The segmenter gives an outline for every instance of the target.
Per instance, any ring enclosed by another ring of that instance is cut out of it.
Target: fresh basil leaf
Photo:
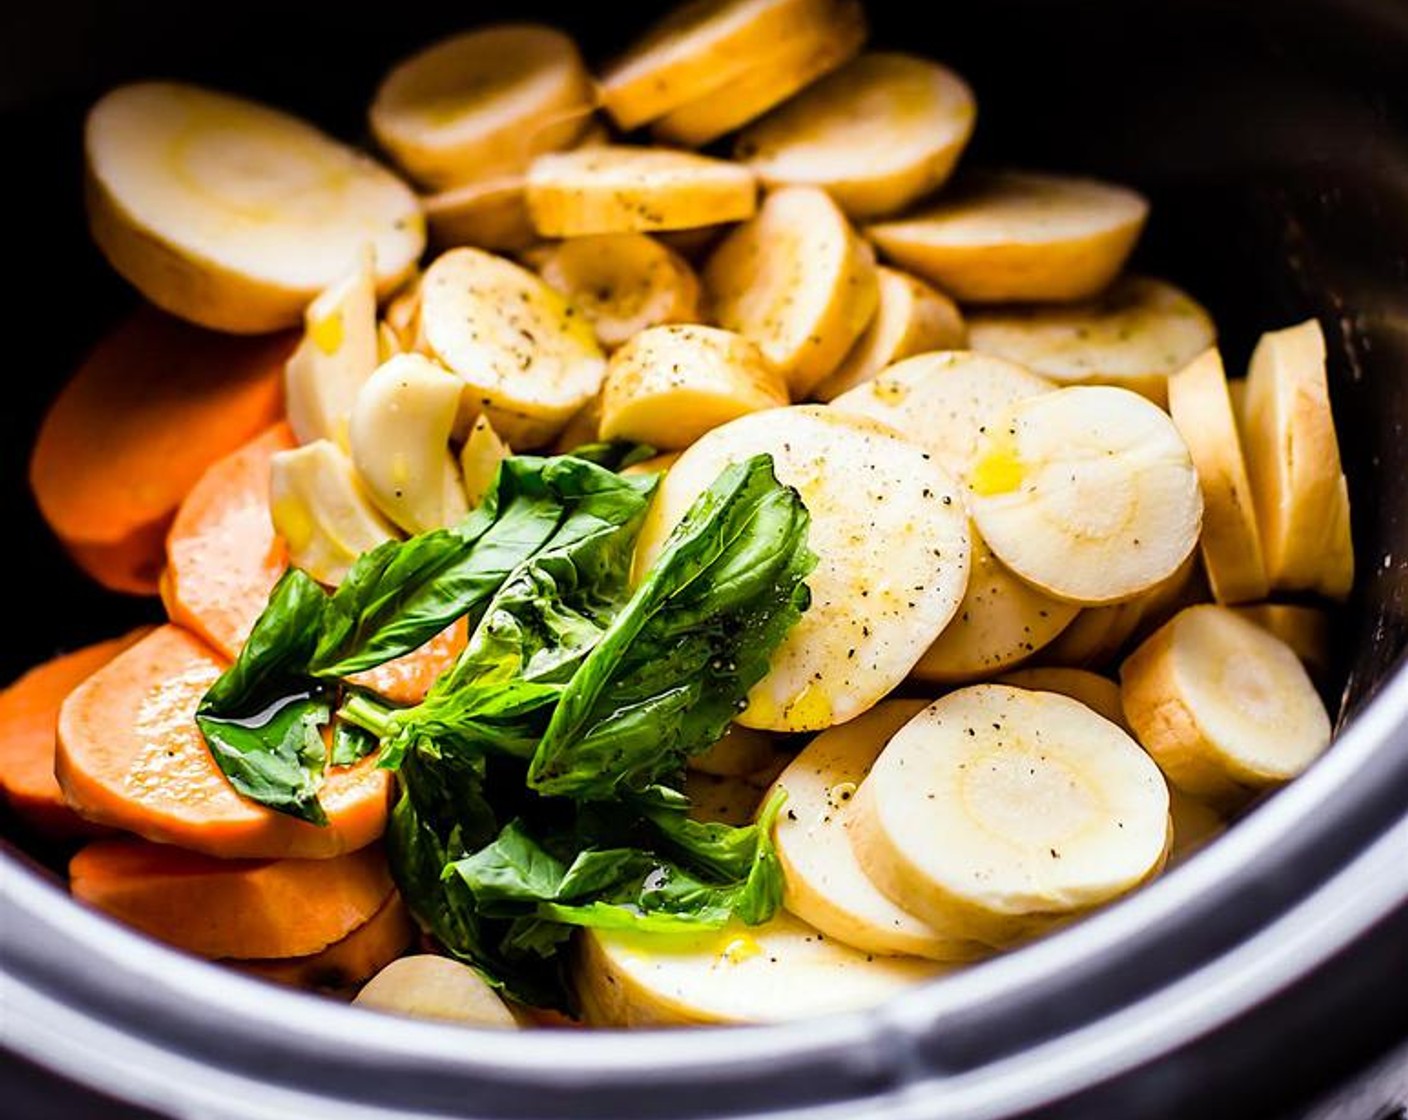
[[[649,445],[622,440],[589,443],[577,446],[569,452],[571,457],[584,459],[606,469],[618,472],[656,456],[657,450]]]
[[[329,761],[332,766],[350,766],[376,751],[379,744],[378,737],[366,729],[342,719],[334,721],[331,752]]]

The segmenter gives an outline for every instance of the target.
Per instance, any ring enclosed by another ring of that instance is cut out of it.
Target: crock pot
[[[876,42],[930,53],[963,71],[980,95],[980,132],[969,159],[1094,172],[1146,189],[1156,215],[1136,265],[1183,283],[1214,311],[1230,370],[1242,368],[1257,331],[1318,315],[1330,340],[1333,394],[1351,484],[1360,575],[1337,647],[1338,742],[1307,775],[1254,810],[1224,838],[1137,895],[1039,944],[950,977],[867,1013],[772,1028],[633,1033],[484,1033],[376,1016],[246,979],[168,950],[72,904],[50,869],[63,855],[26,844],[14,825],[0,863],[1,1036],[12,1057],[0,1070],[0,1114],[40,1116],[39,1069],[163,1116],[225,1118],[884,1117],[1248,1117],[1278,1115],[1408,1040],[1408,434],[1408,4],[1400,0],[979,1],[947,6],[872,1]],[[133,299],[86,242],[80,198],[80,126],[84,107],[113,82],[145,76],[184,77],[249,93],[302,112],[347,137],[361,136],[363,106],[386,64],[437,34],[491,18],[542,18],[563,24],[598,58],[624,42],[653,12],[611,3],[354,7],[246,0],[237,6],[49,1],[0,13],[0,123],[7,158],[0,186],[9,282],[0,470],[9,611],[0,664],[5,679],[50,653],[152,615],[151,604],[113,599],[83,584],[48,537],[23,487],[24,463],[40,412],[80,353]],[[117,1116],[119,1105],[87,1104],[64,1116]],[[1387,1095],[1348,1115],[1368,1120]]]

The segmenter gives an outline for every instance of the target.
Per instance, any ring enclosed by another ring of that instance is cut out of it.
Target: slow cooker
[[[1408,204],[1408,5],[1401,0],[992,0],[940,7],[873,0],[874,41],[924,51],[958,68],[977,89],[981,121],[970,159],[1093,172],[1146,190],[1155,215],[1135,265],[1182,283],[1214,311],[1230,370],[1243,369],[1255,332],[1317,315],[1330,341],[1332,389],[1353,496],[1359,579],[1336,648],[1337,743],[1301,780],[1255,807],[1227,836],[1133,897],[1035,945],[944,979],[870,1012],[780,1027],[635,1033],[570,1031],[493,1034],[381,1017],[246,979],[168,950],[71,903],[55,874],[64,854],[33,845],[11,821],[0,863],[0,1035],[10,1055],[0,1067],[0,1113],[9,1116],[266,1118],[877,1117],[1241,1118],[1286,1115],[1354,1075],[1333,1115],[1376,1120],[1407,1095],[1408,939]],[[192,79],[292,107],[346,138],[362,137],[365,102],[387,64],[438,34],[498,18],[539,18],[565,25],[597,59],[623,44],[656,11],[619,4],[520,3],[369,8],[248,0],[237,6],[56,1],[7,7],[0,16],[0,120],[7,158],[0,188],[9,274],[0,472],[10,622],[0,652],[5,680],[49,654],[151,616],[152,605],[103,595],[78,577],[43,528],[24,487],[24,464],[41,411],[79,355],[134,299],[89,245],[82,218],[79,133],[85,107],[112,83],[150,75]]]

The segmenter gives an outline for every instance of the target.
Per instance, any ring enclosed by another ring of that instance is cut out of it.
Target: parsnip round
[[[558,434],[554,441],[551,449],[553,454],[567,454],[579,447],[598,442],[600,421],[600,391],[568,419],[566,426]]]
[[[476,249],[462,248],[449,251],[433,262],[422,278],[418,346],[460,377],[465,386],[461,427],[482,411],[500,435],[516,448],[534,448],[551,440],[600,390],[606,364],[589,322],[560,295],[531,272],[511,262]]]
[[[749,780],[749,775],[717,775],[691,769],[685,776],[683,791],[692,802],[689,813],[691,819],[709,823],[721,823],[736,827],[752,822],[767,784]]]
[[[573,40],[554,28],[532,24],[505,24],[472,30],[438,41],[395,66],[380,84],[370,109],[370,126],[378,142],[412,178],[425,188],[437,190],[523,172],[534,155],[570,146],[589,124],[595,101],[591,80]]]
[[[949,177],[971,135],[976,121],[976,102],[967,84],[951,70],[927,59],[900,53],[866,53],[814,84],[745,131],[734,144],[734,157],[751,165],[765,185],[802,184],[824,188],[852,218],[865,219],[894,213],[939,187]]]
[[[1042,931],[1057,920],[1109,901],[1139,885],[1163,867],[1170,839],[1168,787],[1152,761],[1125,732],[1070,697],[998,685],[978,685],[951,693],[911,720],[889,742],[859,790],[849,831],[862,868],[881,890],[933,924],[961,923],[997,946]]]
[[[985,431],[997,423],[1017,402],[1052,390],[1053,384],[1013,363],[968,351],[944,351],[917,355],[890,366],[874,378],[832,399],[832,407],[883,422],[904,434],[957,476],[963,476]]]
[[[599,342],[608,350],[620,347],[642,330],[667,324],[702,322],[700,284],[691,266],[674,251],[645,234],[626,233],[572,238],[546,250],[536,269],[545,282],[562,294],[592,322]]]
[[[754,1024],[810,1020],[821,1015],[868,1008],[946,972],[944,965],[912,958],[881,957],[860,952],[824,935],[782,911],[762,926],[729,925],[722,930],[695,934],[636,934],[595,929],[585,930],[575,974],[587,1021],[594,1026],[633,1027],[699,1024]]]
[[[820,560],[807,581],[812,604],[772,656],[770,672],[753,689],[738,722],[758,729],[788,732],[818,730],[856,717],[896,687],[954,614],[968,580],[970,545],[966,516],[953,478],[920,450],[880,424],[821,406],[797,406],[748,415],[713,430],[685,451],[662,482],[641,533],[635,558],[638,575],[659,555],[671,530],[725,466],[764,452],[772,455],[778,479],[797,488],[810,513],[809,545]]]
[[[470,246],[501,253],[517,253],[534,245],[539,239],[527,209],[525,176],[520,174],[480,180],[423,197],[422,201],[433,246],[443,250],[462,246]]]
[[[955,351],[966,347],[967,328],[960,310],[949,298],[929,285],[907,274],[883,266],[877,267],[878,307],[871,321],[838,367],[812,391],[818,400],[831,401],[851,389],[872,380],[890,366],[912,356],[933,351]]]
[[[1056,597],[1089,606],[1130,599],[1173,575],[1197,546],[1203,501],[1189,452],[1166,413],[1142,397],[1127,390],[1108,387],[1072,387],[1029,398],[1018,403],[982,437],[967,474],[969,504],[980,531],[995,554],[1020,577]]]
[[[418,333],[421,298],[420,278],[416,277],[395,294],[386,305],[383,315],[383,323],[391,329],[399,340],[401,352],[411,352],[415,347]]]
[[[888,260],[932,282],[963,303],[1060,302],[1091,298],[1117,277],[1140,234],[1148,214],[1148,203],[1134,191],[1092,180],[1022,172],[999,172],[968,176],[937,203],[911,215],[872,225],[865,231]]]
[[[434,362],[418,354],[398,355],[377,369],[359,391],[350,420],[351,458],[370,498],[386,517],[411,534],[453,524],[465,515],[467,506],[459,474],[448,446],[460,405],[463,382]]]
[[[690,769],[721,777],[744,777],[758,772],[774,762],[777,750],[772,737],[763,732],[731,724],[722,737],[705,751],[690,758],[687,763]]]
[[[830,729],[813,740],[779,776],[773,788],[787,791],[787,801],[775,827],[776,852],[786,880],[785,908],[829,936],[865,952],[894,955],[908,954],[943,961],[964,961],[983,955],[985,947],[969,939],[961,926],[932,927],[891,901],[869,881],[854,855],[846,828],[853,797],[886,743],[906,723],[928,705],[924,700],[885,701],[848,723]]]
[[[600,434],[603,439],[627,439],[668,450],[685,449],[708,431],[746,414],[788,405],[787,385],[750,340],[732,332],[703,326],[681,325],[649,328],[635,335],[612,356],[602,392]]]
[[[1323,680],[1329,677],[1333,669],[1333,620],[1327,611],[1318,607],[1294,604],[1262,603],[1235,607],[1236,613],[1261,627],[1288,645],[1302,661],[1313,679]]]
[[[359,555],[396,536],[393,526],[377,511],[366,494],[348,455],[330,440],[318,440],[289,451],[277,452],[271,459],[270,509],[274,528],[288,549],[290,563],[329,587],[340,584]]]
[[[445,957],[426,954],[403,957],[386,966],[364,985],[352,1004],[365,1009],[422,1019],[446,1021],[480,1028],[515,1029],[518,1023],[505,1003],[483,979],[468,966]]]
[[[967,590],[951,622],[915,664],[912,675],[922,681],[936,683],[964,683],[980,680],[1022,662],[1054,640],[1081,613],[1077,605],[1052,598],[1013,574],[987,547],[976,527],[969,525],[973,549]]]
[[[1171,417],[1188,447],[1198,473],[1204,501],[1204,518],[1200,549],[1210,585],[1217,602],[1232,603],[1264,599],[1269,590],[1257,519],[1245,462],[1221,359],[1216,349],[1208,350],[1168,380],[1168,400]]]
[[[292,116],[257,103],[193,86],[167,82],[145,82],[119,87],[101,98],[88,115],[85,132],[88,217],[94,238],[112,266],[154,304],[191,322],[234,333],[264,333],[297,324],[307,304],[341,277],[368,243],[374,247],[378,293],[389,293],[410,275],[426,241],[419,203],[408,187],[377,163]]]
[[[680,456],[681,452],[669,452],[652,456],[651,458],[631,464],[620,471],[623,476],[637,476],[649,474],[663,473],[671,469]]]
[[[757,217],[730,233],[711,255],[702,273],[708,302],[718,324],[753,339],[770,362],[785,374],[793,398],[802,399],[839,366],[875,314],[879,297],[873,254],[854,232],[840,210],[825,193],[813,187],[788,187],[769,193]]]
[[[995,683],[1036,691],[1057,693],[1078,701],[1127,732],[1131,731],[1124,717],[1120,686],[1108,677],[1082,669],[1051,666],[1024,668],[1009,672],[996,679]]]
[[[970,317],[970,338],[973,349],[1013,360],[1060,384],[1105,384],[1131,389],[1164,407],[1167,400],[1167,378],[1214,344],[1216,333],[1211,317],[1195,300],[1170,283],[1146,277],[1132,276],[1120,280],[1094,301],[1069,306],[984,310]]]
[[[1169,858],[1169,866],[1181,862],[1226,830],[1228,822],[1216,809],[1171,786],[1170,791],[1170,805],[1173,830],[1173,840]]]
[[[1294,651],[1270,633],[1227,608],[1208,604],[1186,608],[1141,645],[1120,667],[1124,710],[1138,737],[1174,785],[1193,796],[1233,804],[1254,790],[1282,783],[1300,774],[1329,744],[1332,729],[1325,708]]]
[[[544,155],[534,160],[527,174],[527,206],[535,229],[542,237],[566,237],[692,228],[747,219],[756,211],[756,181],[750,170],[739,165],[673,149],[606,145]]]
[[[1253,354],[1246,385],[1243,436],[1252,491],[1271,585],[1280,590],[1311,590],[1340,601],[1347,597],[1354,581],[1354,562],[1347,483],[1342,470],[1327,381],[1325,340],[1319,324],[1314,320],[1263,335]]]

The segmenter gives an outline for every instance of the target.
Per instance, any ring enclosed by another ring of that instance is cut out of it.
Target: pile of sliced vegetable
[[[1329,611],[1354,582],[1348,501],[1327,390],[1324,339],[1314,321],[1264,335],[1244,379],[1227,379],[1208,312],[1170,282],[1125,272],[1149,209],[1132,189],[1044,172],[956,168],[976,123],[973,92],[945,66],[910,54],[865,51],[866,19],[856,0],[706,0],[679,9],[593,78],[569,37],[536,24],[478,28],[431,46],[391,70],[371,101],[370,130],[389,167],[280,111],[194,86],[154,82],[116,88],[88,116],[88,221],[101,252],[150,303],[96,348],[57,397],[38,435],[29,476],[40,510],[79,567],[113,592],[160,597],[166,620],[40,665],[0,694],[0,787],[36,834],[81,844],[69,865],[73,895],[155,938],[277,981],[350,994],[368,1008],[497,1027],[578,1020],[604,1026],[771,1021],[854,1008],[1030,940],[1138,887],[1215,835],[1256,797],[1301,773],[1328,744]]]

